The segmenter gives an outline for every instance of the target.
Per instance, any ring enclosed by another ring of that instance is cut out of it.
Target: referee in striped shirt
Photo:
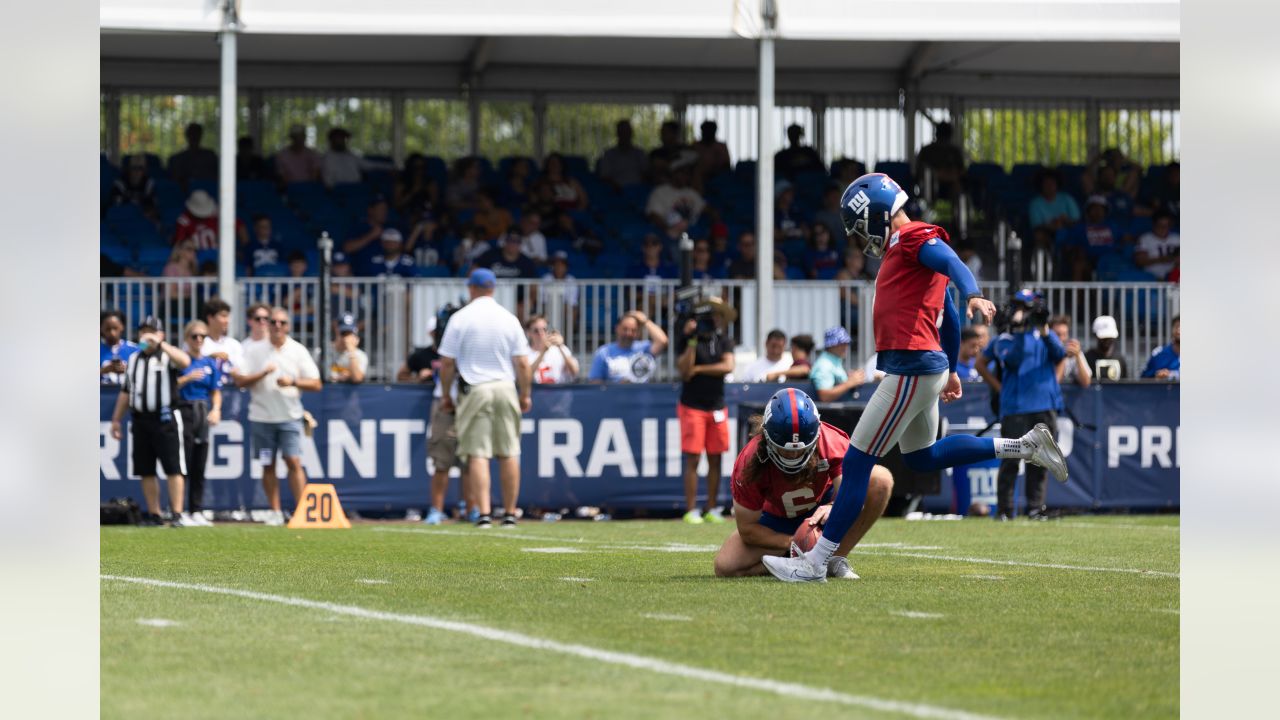
[[[177,409],[182,403],[177,381],[180,373],[192,363],[189,355],[181,349],[165,342],[162,324],[153,316],[148,316],[139,327],[139,351],[130,356],[126,368],[125,379],[112,416],[111,436],[119,441],[123,436],[121,421],[127,408],[132,414],[131,430],[133,442],[132,458],[135,472],[140,473],[142,489],[148,513],[142,524],[161,525],[159,494],[156,469],[159,462],[167,476],[173,527],[186,525],[182,518],[186,471],[184,454],[182,418]]]

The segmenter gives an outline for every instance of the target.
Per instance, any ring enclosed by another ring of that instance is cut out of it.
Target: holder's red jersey
[[[924,244],[949,243],[949,237],[943,228],[915,220],[901,227],[889,240],[877,277],[873,312],[876,352],[896,350],[941,351],[939,333],[948,278],[921,264],[918,259],[919,250]]]
[[[842,462],[849,445],[848,434],[829,424],[822,421],[817,446],[818,468],[811,483],[803,485],[794,484],[794,475],[787,475],[771,462],[767,461],[756,483],[744,483],[743,471],[749,459],[757,453],[765,457],[766,451],[761,445],[764,441],[763,436],[758,434],[751,439],[736,459],[731,478],[731,490],[734,502],[750,510],[762,510],[778,517],[791,518],[809,514],[832,485],[833,480],[842,476]]]

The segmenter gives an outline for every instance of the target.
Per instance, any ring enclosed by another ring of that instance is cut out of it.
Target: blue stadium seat
[[[621,188],[622,196],[631,207],[639,212],[643,213],[652,189],[648,184],[638,183],[625,186]]]
[[[1020,163],[1013,166],[1009,176],[1013,184],[1020,189],[1025,189],[1034,190],[1034,180],[1036,176],[1044,167],[1038,164]]]
[[[350,210],[358,210],[362,216],[373,196],[371,189],[363,183],[348,183],[346,184],[338,184],[333,187],[331,193],[334,200]],[[390,201],[391,197],[386,199]]]
[[[803,270],[794,266],[788,266],[785,272],[786,280],[806,280],[807,278]]]
[[[185,197],[180,187],[176,182],[163,178],[154,180],[155,185],[157,204],[162,208],[182,207],[185,201]]]
[[[261,266],[255,270],[255,277],[275,277],[273,278],[286,277],[289,275],[287,263],[275,263]]]
[[[750,182],[755,178],[757,167],[756,161],[752,160],[740,160],[735,166],[734,171],[734,175],[743,181]]]
[[[104,217],[104,222],[111,227],[116,227],[144,222],[149,223],[142,211],[137,205],[129,204],[122,204],[109,207]]]
[[[1150,232],[1152,228],[1153,221],[1151,217],[1133,216],[1130,221],[1128,231],[1133,237],[1135,241],[1140,238],[1143,234]]]
[[[330,198],[323,184],[316,182],[289,183],[286,189],[286,195],[291,205],[306,211],[312,211],[318,208],[325,207],[330,204]]]
[[[444,278],[451,277],[452,273],[449,267],[444,265],[431,265],[427,266],[420,266],[417,273],[419,277],[434,278]]]
[[[211,196],[215,200],[219,200],[219,183],[215,180],[190,180],[188,188],[188,197],[197,190],[203,190]]]
[[[588,161],[585,157],[576,155],[563,155],[565,174],[571,177],[579,178],[590,176],[591,172]]]

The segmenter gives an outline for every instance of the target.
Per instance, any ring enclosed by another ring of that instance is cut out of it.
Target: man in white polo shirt
[[[290,318],[288,311],[281,307],[271,308],[267,340],[249,345],[245,350],[242,368],[237,369],[235,381],[239,388],[249,387],[251,396],[248,415],[255,458],[263,467],[263,488],[271,509],[266,525],[283,525],[284,521],[275,467],[276,451],[283,457],[288,473],[288,479],[295,501],[302,496],[307,481],[301,462],[301,448],[304,410],[300,399],[300,390],[319,391],[322,386],[319,370],[310,353],[303,345],[289,336]]]
[[[471,272],[467,285],[471,301],[449,319],[439,350],[442,360],[440,383],[451,388],[456,373],[460,380],[456,419],[459,455],[468,459],[467,484],[472,487],[471,496],[480,508],[479,528],[491,528],[489,460],[498,457],[504,508],[503,527],[515,527],[520,477],[519,459],[521,414],[531,409],[531,380],[528,359],[530,349],[519,320],[494,300],[495,274],[487,268]],[[446,393],[441,399],[441,410],[453,411],[453,401]]]

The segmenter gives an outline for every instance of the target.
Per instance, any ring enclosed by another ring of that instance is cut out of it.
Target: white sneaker
[[[1060,482],[1066,482],[1068,475],[1068,471],[1065,458],[1047,426],[1040,422],[1032,430],[1022,437],[1022,441],[1030,445],[1033,449],[1032,456],[1026,461],[1036,465],[1045,468]]]
[[[204,527],[203,519],[196,514],[194,514],[187,512],[181,514],[184,525],[190,527]]]
[[[765,567],[774,577],[785,582],[826,582],[827,574],[827,567],[814,567],[793,543],[791,549],[791,554],[795,557],[783,557],[766,555],[761,559]]]
[[[267,512],[263,523],[268,526],[282,526],[285,524],[282,510],[272,510]]]
[[[846,557],[832,556],[828,561],[826,568],[826,577],[831,578],[852,580],[861,579],[851,568]]]

